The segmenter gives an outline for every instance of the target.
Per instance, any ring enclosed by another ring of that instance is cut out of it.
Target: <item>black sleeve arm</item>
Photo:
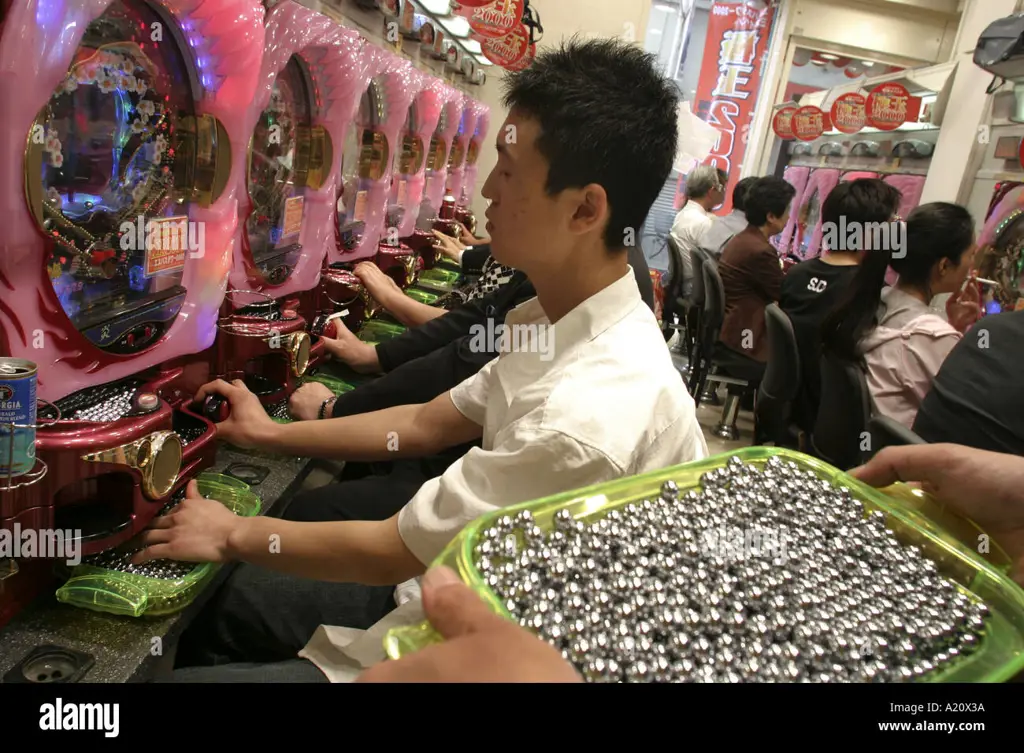
[[[401,405],[426,403],[456,386],[477,372],[497,354],[489,352],[476,352],[467,344],[471,337],[466,335],[426,355],[406,362],[389,373],[350,392],[339,395],[333,407],[332,416],[337,417],[361,414]]]
[[[461,264],[463,272],[467,274],[481,274],[484,266],[490,255],[490,244],[485,244],[466,250],[461,257]]]

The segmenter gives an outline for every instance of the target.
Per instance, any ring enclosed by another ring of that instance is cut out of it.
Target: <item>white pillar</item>
[[[962,17],[952,60],[957,62],[949,98],[921,198],[921,204],[937,201],[965,203],[973,175],[973,156],[978,144],[979,127],[988,122],[991,100],[986,91],[993,76],[973,63],[973,54],[978,37],[991,22],[1015,13],[1017,0],[967,0]]]

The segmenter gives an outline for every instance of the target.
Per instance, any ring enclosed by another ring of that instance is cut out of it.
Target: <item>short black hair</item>
[[[889,223],[898,212],[902,197],[900,190],[880,179],[874,178],[862,178],[851,181],[842,181],[830,192],[822,206],[822,222],[840,226],[841,220],[845,218],[846,223]],[[836,251],[864,249],[828,249]]]
[[[541,132],[536,146],[550,164],[546,188],[549,195],[594,183],[602,186],[608,195],[610,218],[603,237],[609,249],[623,249],[628,228],[639,231],[670,175],[677,151],[679,93],[676,86],[659,72],[656,58],[634,45],[613,38],[581,41],[576,36],[556,48],[540,53],[529,68],[505,76],[504,106],[539,122]]]
[[[748,222],[756,227],[760,227],[766,224],[769,214],[781,217],[796,194],[795,188],[788,182],[781,178],[773,176],[765,176],[755,180],[744,196],[745,212]]]
[[[732,204],[734,209],[741,211],[745,211],[745,197],[750,188],[759,178],[755,176],[751,176],[738,181],[734,188],[732,196]]]

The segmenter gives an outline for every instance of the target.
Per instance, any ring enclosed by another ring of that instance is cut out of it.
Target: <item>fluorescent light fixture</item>
[[[826,60],[835,60],[839,59],[839,56],[829,53],[820,53],[820,57]]]
[[[467,39],[460,43],[469,53],[478,54],[482,52],[481,44],[475,40]]]
[[[863,66],[868,67],[875,65],[874,61],[861,60],[860,62]]]
[[[415,0],[421,6],[429,13],[441,16],[445,16],[451,14],[451,4],[450,0]]]
[[[470,31],[470,26],[468,20],[460,16],[455,17],[439,19],[439,22],[452,37],[461,38],[465,38],[469,37]]]
[[[482,55],[476,55],[475,58],[481,65],[485,66],[489,66],[494,65],[489,59]]]
[[[815,65],[822,66],[826,65],[826,61],[823,60],[813,59],[810,61]]]

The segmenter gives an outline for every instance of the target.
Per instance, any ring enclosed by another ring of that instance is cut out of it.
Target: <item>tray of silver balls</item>
[[[210,563],[199,564],[166,560],[157,560],[133,565],[132,558],[142,548],[134,541],[117,548],[83,558],[81,563],[71,569],[69,579],[56,591],[57,601],[90,610],[135,617],[165,615],[179,611],[189,604],[219,567]],[[205,473],[196,478],[199,491],[203,497],[217,500],[237,514],[249,517],[257,515],[261,508],[260,500],[243,482],[219,474]],[[183,488],[157,514],[166,515],[181,503],[185,493]]]
[[[812,457],[782,449],[759,447],[498,510],[472,522],[435,562],[453,568],[494,610],[551,643],[591,682],[1002,682],[1024,670],[1024,591],[1010,580],[997,553],[986,560],[963,541],[974,524],[942,510],[923,493],[903,486],[875,490]],[[428,623],[390,630],[384,642],[388,656],[395,659],[441,640]]]

